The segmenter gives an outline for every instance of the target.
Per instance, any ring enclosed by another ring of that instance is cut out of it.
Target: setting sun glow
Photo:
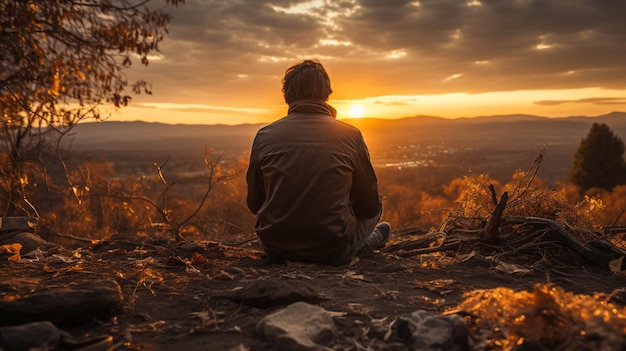
[[[355,104],[351,106],[348,112],[348,115],[353,118],[359,118],[364,116],[365,112],[364,108],[360,105],[359,104]]]

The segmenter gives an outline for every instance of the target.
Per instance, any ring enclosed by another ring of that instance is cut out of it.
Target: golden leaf
[[[0,253],[5,253],[9,254],[8,261],[15,262],[20,262],[21,260],[20,253],[22,246],[22,244],[18,243],[11,243],[13,244],[8,244],[0,246]]]

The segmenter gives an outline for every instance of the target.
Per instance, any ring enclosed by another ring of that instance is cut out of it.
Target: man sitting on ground
[[[386,222],[378,223],[382,213],[382,197],[379,193],[377,178],[370,160],[368,149],[358,129],[336,119],[336,110],[327,103],[329,96],[332,92],[329,77],[323,66],[316,60],[305,60],[288,68],[282,81],[284,98],[288,106],[288,115],[259,130],[253,143],[247,177],[248,190],[247,206],[257,216],[256,231],[265,252],[271,259],[298,261],[335,265],[347,264],[360,252],[381,248],[389,239],[392,227]]]

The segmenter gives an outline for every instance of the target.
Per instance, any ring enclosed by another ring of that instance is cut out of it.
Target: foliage
[[[570,182],[580,188],[582,192],[586,191],[593,188],[599,188],[611,191],[613,187],[626,181],[626,165],[623,158],[625,147],[623,141],[605,124],[594,123],[586,137],[581,142],[578,149],[575,154],[571,171],[568,178]]]
[[[114,234],[168,232],[180,239],[185,236],[208,239],[217,237],[216,233],[232,233],[234,227],[238,233],[252,230],[252,215],[245,211],[237,211],[238,207],[242,208],[244,194],[233,189],[242,189],[244,164],[240,161],[233,164],[227,164],[212,156],[212,151],[207,149],[204,159],[206,170],[187,176],[166,172],[166,163],[155,166],[155,174],[151,176],[129,177],[121,178],[116,176],[110,163],[104,159],[82,161],[70,175],[73,188],[68,192],[59,188],[51,192],[35,192],[27,194],[36,199],[42,210],[41,220],[44,233],[59,233],[67,235],[100,239]]]
[[[254,233],[255,218],[245,206],[246,186],[242,172],[247,166],[244,154],[238,160],[234,154],[224,160],[207,152],[204,159],[205,169],[201,170],[173,161],[153,166],[153,170],[141,166],[140,161],[115,169],[113,164],[104,158],[71,156],[66,165],[52,162],[56,155],[52,151],[25,169],[25,196],[37,204],[41,213],[42,235],[51,232],[90,238],[103,238],[114,234],[135,233],[149,234],[164,230],[186,238],[227,241]],[[612,192],[600,189],[581,196],[577,188],[570,184],[548,187],[532,170],[515,172],[509,181],[502,184],[486,174],[459,177],[437,187],[422,187],[419,181],[403,172],[379,172],[381,191],[385,195],[383,220],[390,222],[396,232],[413,229],[445,231],[451,228],[462,228],[466,230],[481,230],[494,210],[496,194],[507,192],[511,195],[504,215],[547,218],[576,231],[581,239],[597,237],[605,226],[614,226],[617,230],[605,235],[617,245],[623,247],[623,232],[618,227],[626,225],[624,194],[626,186],[616,186]]]
[[[466,300],[458,306],[459,310],[467,311],[473,317],[470,326],[474,336],[472,340],[476,345],[475,349],[488,349],[511,350],[522,349],[581,350],[585,349],[602,350],[618,350],[626,347],[623,335],[626,328],[626,323],[623,317],[626,312],[624,307],[606,301],[607,297],[599,293],[593,296],[576,294],[565,291],[561,288],[536,283],[533,291],[515,291],[503,287],[487,290],[475,290],[465,295]]]
[[[88,118],[102,119],[100,106],[108,105],[118,108],[128,105],[130,97],[124,93],[128,83],[123,71],[131,66],[133,58],[138,58],[142,64],[147,65],[149,54],[157,50],[167,31],[166,26],[172,17],[161,10],[153,10],[148,7],[150,1],[110,0],[58,1],[34,0],[24,1],[0,0],[0,68],[0,127],[1,157],[0,172],[8,181],[0,191],[1,204],[0,215],[36,214],[34,207],[25,197],[25,167],[32,167],[42,149],[56,146],[56,140],[64,135],[77,123]],[[132,88],[135,93],[150,92],[148,83],[141,81],[133,84]],[[168,4],[177,5],[186,0],[166,0]]]

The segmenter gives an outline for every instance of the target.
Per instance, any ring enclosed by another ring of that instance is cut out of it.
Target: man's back
[[[301,260],[316,260],[322,257],[333,257],[345,250],[356,229],[356,216],[368,218],[376,215],[380,208],[376,177],[372,168],[364,141],[359,130],[334,118],[324,110],[325,104],[321,102],[307,102],[290,110],[290,114],[258,131],[253,147],[248,177],[250,188],[257,191],[249,191],[248,204],[251,210],[258,215],[257,232],[266,248],[284,257]]]

